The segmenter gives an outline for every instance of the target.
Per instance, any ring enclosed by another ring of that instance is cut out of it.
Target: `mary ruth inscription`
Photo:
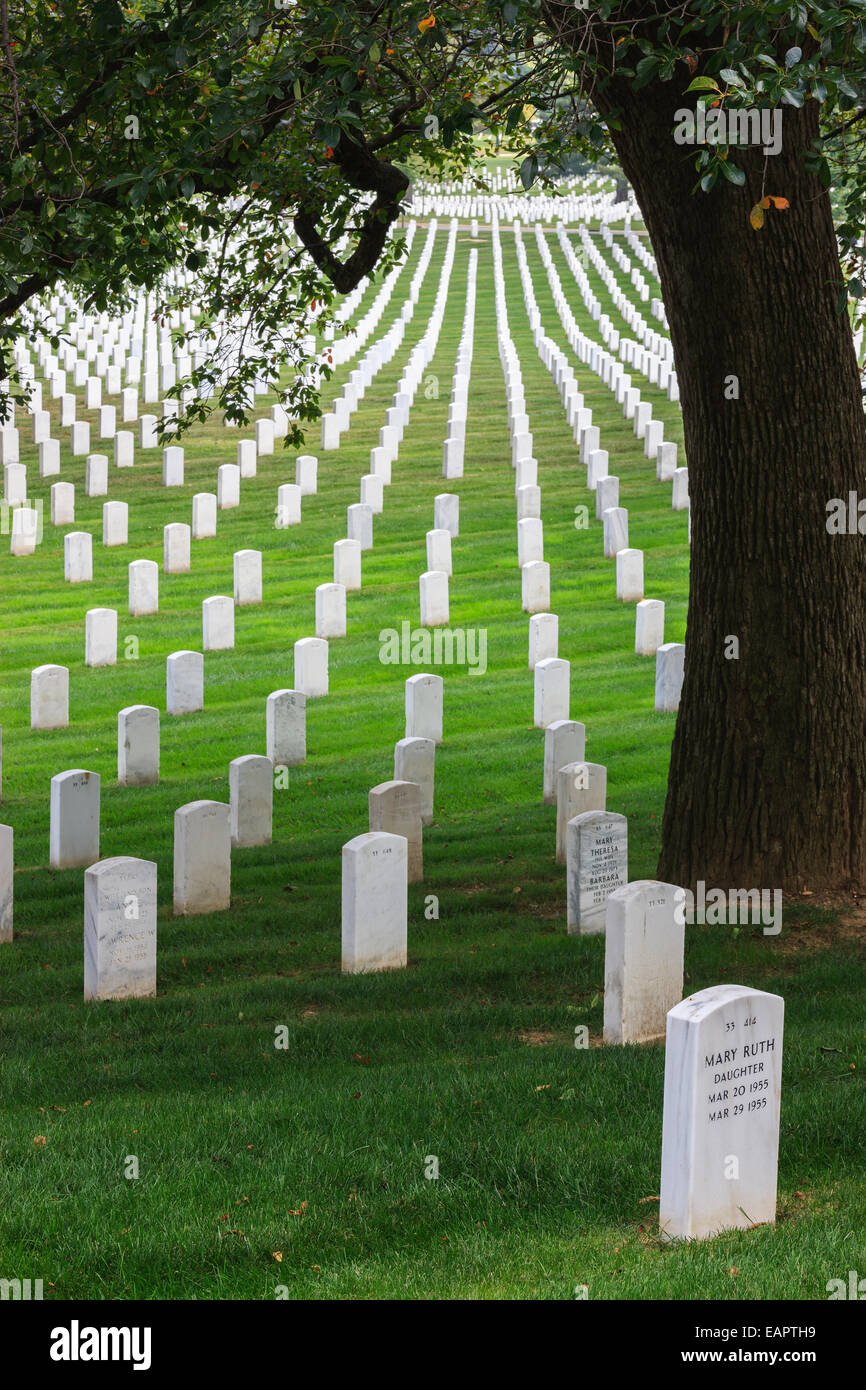
[[[737,985],[722,985],[702,990],[677,1004],[667,1015],[667,1028],[660,1214],[660,1234],[667,1240],[705,1238],[726,1229],[775,1222],[784,1004],[779,996]]]

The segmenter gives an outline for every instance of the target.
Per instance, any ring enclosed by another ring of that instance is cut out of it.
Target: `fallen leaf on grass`
[[[638,1204],[642,1204],[650,1202],[656,1202],[660,1201],[660,1196],[656,1195],[652,1195],[639,1199]]]
[[[34,1145],[38,1147],[46,1146],[47,1140],[46,1136],[42,1135],[37,1135],[34,1139]]]
[[[273,1257],[277,1262],[281,1262],[283,1258],[282,1251],[273,1252]]]
[[[301,1216],[307,1207],[307,1201],[303,1200],[299,1208],[290,1210],[288,1215],[295,1216]]]

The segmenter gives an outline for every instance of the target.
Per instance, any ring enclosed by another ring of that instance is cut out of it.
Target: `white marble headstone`
[[[146,997],[156,995],[157,863],[130,857],[121,856],[107,859],[86,869],[84,876],[84,1000]]]
[[[584,934],[605,932],[606,901],[612,892],[627,885],[628,877],[627,818],[619,813],[591,811],[574,817],[567,825],[567,925],[569,934]]]
[[[607,898],[605,942],[604,1041],[611,1044],[642,1043],[664,1037],[666,1014],[682,996],[684,948],[685,893],[683,889],[670,884],[651,880],[638,880],[612,892]]]
[[[673,1006],[667,1015],[659,1232],[663,1240],[701,1239],[725,1230],[775,1222],[782,1065],[784,1001],[780,996],[740,985],[726,984],[703,989]]]
[[[379,831],[359,835],[342,847],[342,973],[358,973],[405,967],[407,958],[407,870],[408,848],[406,839],[399,835]]]

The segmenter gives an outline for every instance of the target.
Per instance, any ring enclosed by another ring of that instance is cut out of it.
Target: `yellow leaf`
[[[282,1262],[283,1256],[282,1251],[273,1252],[273,1258],[278,1262]]]
[[[756,230],[761,229],[764,223],[764,211],[759,202],[751,210],[749,219],[752,227]]]

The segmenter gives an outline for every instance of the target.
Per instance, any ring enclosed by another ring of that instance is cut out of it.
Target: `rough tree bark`
[[[736,154],[747,181],[741,189],[721,180],[710,194],[694,193],[696,149],[673,142],[674,111],[695,104],[685,65],[681,76],[633,90],[626,80],[614,80],[596,100],[602,115],[620,107],[621,130],[612,130],[613,143],[639,202],[656,256],[680,385],[692,512],[691,570],[684,683],[672,750],[658,873],[661,879],[692,887],[700,879],[715,887],[843,888],[866,882],[866,536],[827,534],[827,501],[866,489],[866,433],[858,372],[848,320],[835,309],[841,274],[828,194],[804,166],[803,155],[818,133],[818,103],[783,110],[781,153],[765,159],[759,148]],[[790,199],[790,211],[769,210],[762,231],[749,226],[749,210],[765,192]],[[727,636],[739,638],[739,660],[725,659]],[[725,399],[725,380],[737,377],[740,399]]]

